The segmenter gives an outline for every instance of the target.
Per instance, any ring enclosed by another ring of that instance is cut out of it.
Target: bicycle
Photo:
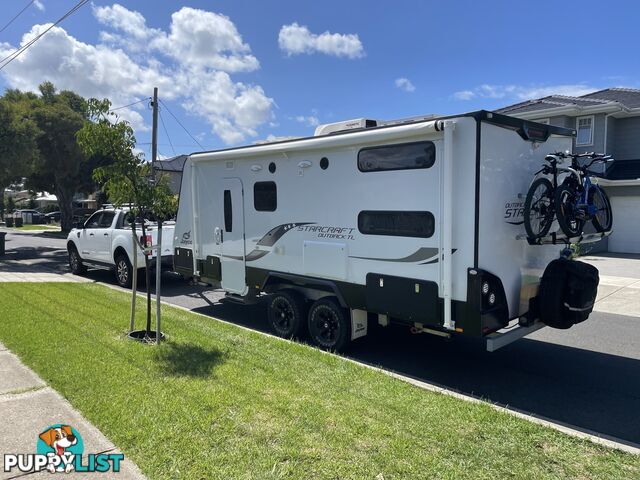
[[[593,153],[575,154],[557,152],[544,157],[549,164],[545,166],[534,175],[542,173],[544,177],[537,178],[530,186],[524,205],[524,222],[527,235],[532,240],[544,237],[549,231],[556,217],[560,228],[569,239],[581,235],[586,222],[591,220],[597,232],[606,232],[612,228],[612,212],[608,197],[602,188],[592,181],[589,169],[594,163],[611,161],[611,156]],[[579,158],[590,158],[591,162],[582,166],[578,163]],[[567,158],[571,158],[571,165],[567,167],[558,167]],[[558,182],[558,174],[567,174],[559,186]],[[546,177],[551,176],[552,181]]]

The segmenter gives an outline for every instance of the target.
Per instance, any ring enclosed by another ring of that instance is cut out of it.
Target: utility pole
[[[159,344],[161,339],[161,273],[162,251],[162,219],[157,218],[157,226],[158,230],[157,235],[156,266],[156,283],[155,287],[156,291],[156,343]],[[157,160],[157,141],[158,119],[158,88],[154,86],[153,101],[152,148],[152,180],[155,184],[157,180],[155,169]],[[147,313],[150,317],[150,302],[147,303],[148,311]],[[149,288],[147,291],[150,292]]]
[[[154,87],[153,99],[152,104],[153,109],[152,124],[152,167],[154,167],[154,165],[157,160],[157,141],[158,119],[158,88]],[[152,177],[155,182],[155,170],[156,169],[152,168],[152,176]]]

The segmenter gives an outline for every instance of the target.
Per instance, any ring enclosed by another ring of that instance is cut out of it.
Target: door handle
[[[91,233],[88,235],[93,236],[94,236],[94,233]]]
[[[220,245],[222,242],[223,238],[222,229],[219,227],[215,227],[214,232],[214,240],[217,245]]]
[[[110,235],[107,233],[102,234],[105,236],[106,236]]]

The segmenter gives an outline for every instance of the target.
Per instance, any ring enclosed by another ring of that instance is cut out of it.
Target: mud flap
[[[351,341],[364,336],[367,334],[367,328],[368,324],[367,320],[368,314],[366,311],[357,309],[351,309]]]

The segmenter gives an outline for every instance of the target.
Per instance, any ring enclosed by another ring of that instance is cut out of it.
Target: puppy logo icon
[[[82,455],[84,448],[83,441],[76,429],[68,425],[57,424],[49,427],[39,435],[39,439],[37,443],[37,453],[45,455],[49,457],[58,456],[60,461],[48,462],[47,469],[51,472],[69,472],[75,469],[73,462],[69,460]]]

